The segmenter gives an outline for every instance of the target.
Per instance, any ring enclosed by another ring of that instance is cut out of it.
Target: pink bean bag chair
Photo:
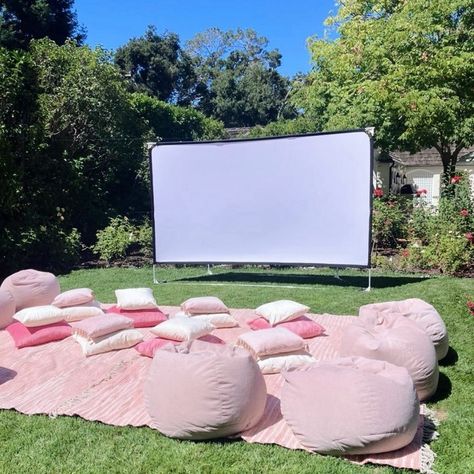
[[[266,385],[257,363],[248,352],[242,349],[199,341],[194,341],[187,348],[185,344],[178,346],[169,345],[156,351],[144,388],[145,405],[152,422],[151,426],[169,437],[192,440],[201,440],[224,437],[237,434],[254,426],[263,414],[266,401]]]
[[[0,329],[2,329],[9,325],[13,320],[13,316],[15,313],[15,301],[10,291],[4,289],[0,289]]]
[[[371,316],[367,316],[344,328],[341,334],[339,352],[341,356],[352,356],[376,359],[406,368],[413,380],[419,399],[426,400],[436,392],[439,374],[436,353],[430,338],[415,322],[396,314],[387,314],[379,313]]]
[[[51,273],[43,272],[31,269],[20,271],[11,275],[4,280],[0,287],[2,289],[10,291],[15,300],[16,307],[16,311],[29,307],[45,305],[50,305],[55,298],[60,292],[60,286],[56,277]]]
[[[283,416],[297,438],[304,447],[315,452],[332,455],[381,453],[399,449],[409,444],[416,434],[419,416],[419,403],[412,380],[406,369],[385,362],[354,357],[328,360],[318,362],[309,369],[283,373],[285,380],[281,397],[281,407]]]
[[[449,347],[449,342],[447,330],[444,322],[439,314],[433,306],[418,298],[413,298],[404,300],[370,304],[360,307],[359,312],[360,318],[374,313],[374,311],[384,313],[397,313],[417,323],[430,337],[435,347],[438,361],[442,359],[447,355]]]

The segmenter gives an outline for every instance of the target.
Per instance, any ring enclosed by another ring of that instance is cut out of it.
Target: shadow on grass
[[[281,284],[296,285],[322,285],[346,287],[355,287],[366,288],[368,285],[368,275],[344,276],[338,279],[331,275],[305,275],[243,272],[227,272],[217,274],[180,278],[172,281],[190,282],[229,283]],[[419,282],[425,280],[425,278],[410,276],[372,276],[372,288],[382,288],[395,287]]]
[[[457,363],[458,359],[458,354],[455,349],[450,346],[448,350],[447,354],[443,359],[439,361],[439,365],[443,367],[448,367],[453,366]]]
[[[450,380],[444,373],[440,372],[439,375],[439,380],[437,390],[433,397],[429,399],[429,402],[435,403],[445,399],[449,397],[452,391],[452,385]]]

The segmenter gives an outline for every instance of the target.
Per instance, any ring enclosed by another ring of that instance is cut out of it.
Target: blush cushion
[[[73,324],[73,333],[87,339],[95,339],[121,330],[133,328],[133,320],[120,315],[113,316],[104,314],[104,315],[92,317]]]
[[[287,329],[301,337],[306,339],[316,337],[324,334],[325,330],[322,326],[309,318],[305,316],[301,316],[292,320],[277,324],[275,327],[283,327]],[[253,330],[267,329],[272,327],[266,319],[261,317],[247,322],[248,326]]]
[[[379,313],[370,317],[362,318],[344,328],[341,334],[339,352],[341,356],[356,356],[381,360],[406,368],[412,378],[420,400],[426,400],[436,392],[439,374],[435,349],[429,337],[416,323],[399,315]]]
[[[72,329],[65,321],[37,327],[28,327],[19,322],[15,322],[7,326],[6,330],[12,338],[16,347],[21,348],[32,346],[41,345],[47,343],[64,339],[72,335]]]
[[[61,293],[53,300],[51,304],[60,308],[80,305],[88,303],[95,299],[94,292],[89,288],[79,288],[66,291]]]
[[[71,306],[60,308],[62,316],[65,321],[70,322],[78,321],[92,317],[104,315],[104,313],[99,303],[95,300],[93,301],[75,306]]]
[[[254,426],[263,414],[266,401],[266,389],[265,382],[256,362],[247,351],[223,345],[195,341],[188,345],[173,346],[169,345],[156,352],[145,382],[144,392],[145,406],[150,417],[152,427],[169,437],[192,440],[203,440],[235,435]]]
[[[225,313],[229,312],[228,308],[219,298],[212,296],[205,296],[203,297],[198,297],[190,298],[185,301],[181,304],[181,310],[191,315],[198,314]]]
[[[33,269],[28,269],[17,272],[11,275],[4,280],[0,287],[2,289],[10,291],[15,300],[16,308],[16,312],[26,307],[50,305],[54,299],[60,292],[60,286],[56,277],[51,273],[38,271]]]
[[[283,417],[290,427],[296,437],[305,448],[318,453],[334,455],[382,453],[402,448],[412,441],[417,431],[419,416],[419,404],[412,381],[406,369],[385,362],[360,358],[344,358],[316,362],[309,368],[297,371],[283,372],[285,380],[282,390],[281,407]]]
[[[158,324],[167,320],[167,316],[158,308],[153,309],[139,310],[126,310],[122,309],[115,305],[108,308],[106,312],[112,315],[117,314],[124,316],[133,320],[133,327],[138,328],[152,327]]]
[[[236,346],[242,347],[247,350],[256,358],[258,358],[269,355],[291,352],[303,349],[305,346],[304,339],[298,336],[287,329],[283,328],[271,328],[269,329],[263,329],[258,331],[248,332],[240,335],[236,342]]]
[[[151,329],[151,332],[155,335],[162,338],[181,341],[191,341],[201,337],[210,333],[216,328],[206,320],[196,320],[193,318],[187,318],[177,317],[159,324]]]
[[[4,328],[13,322],[13,316],[15,313],[15,307],[16,307],[14,298],[10,291],[2,289],[0,289],[0,329]]]
[[[360,317],[370,316],[373,312],[386,313],[396,313],[415,322],[418,326],[426,332],[434,344],[438,360],[443,359],[447,354],[449,347],[449,339],[447,329],[444,322],[439,314],[433,306],[426,302],[418,298],[412,298],[410,299],[370,304],[360,307],[359,312]]]

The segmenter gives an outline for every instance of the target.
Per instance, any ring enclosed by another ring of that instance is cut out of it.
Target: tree
[[[193,59],[199,80],[206,86],[196,106],[207,115],[222,120],[227,127],[264,125],[278,118],[287,118],[295,115],[295,110],[285,102],[288,93],[289,83],[288,79],[280,75],[277,70],[281,63],[281,54],[276,50],[268,51],[268,39],[259,36],[252,30],[222,31],[216,27],[199,34],[186,44],[186,51]]]
[[[173,101],[184,106],[193,101],[195,89],[199,87],[194,72],[192,61],[180,46],[178,34],[168,33],[161,36],[157,34],[155,27],[150,25],[142,37],[132,39],[125,45],[119,48],[115,54],[115,62],[125,76],[129,76],[134,90],[145,92],[163,101]]]
[[[368,0],[348,0],[341,3],[338,13],[328,19],[328,24],[336,28],[338,36],[335,40],[313,39],[310,45],[313,67],[308,83],[299,89],[294,97],[295,104],[303,109],[308,117],[324,117],[325,129],[339,129],[372,126],[376,127],[376,144],[384,150],[396,149],[414,152],[432,146],[438,150],[443,166],[446,184],[454,173],[460,151],[474,142],[474,3],[466,0]]]
[[[73,39],[79,43],[83,41],[85,34],[82,28],[78,26],[76,14],[72,9],[74,0],[0,0],[0,45],[11,49],[16,48],[27,48],[31,40],[47,37],[59,44],[64,44],[67,39]]]

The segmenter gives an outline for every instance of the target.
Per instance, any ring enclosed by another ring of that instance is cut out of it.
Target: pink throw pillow
[[[304,315],[293,320],[277,324],[273,327],[283,327],[305,339],[316,337],[322,335],[325,331],[324,327]],[[261,317],[256,319],[252,320],[247,323],[249,327],[253,330],[267,329],[272,327],[268,321],[265,318]]]
[[[168,344],[176,345],[181,343],[181,341],[175,341],[167,339],[159,338],[160,337],[145,341],[144,341],[135,346],[135,349],[140,355],[148,357],[153,358],[156,351],[161,348]]]
[[[133,320],[133,328],[139,328],[152,327],[158,324],[167,320],[167,316],[163,312],[158,309],[134,310],[126,310],[122,309],[115,305],[105,310],[107,313],[114,314],[119,314]]]
[[[87,288],[79,288],[66,291],[57,295],[51,304],[60,308],[80,305],[88,303],[95,299],[94,293],[91,289]]]
[[[16,347],[20,348],[39,345],[60,340],[70,336],[72,332],[71,326],[64,322],[59,322],[42,326],[32,327],[27,327],[18,321],[7,326],[6,331],[8,331],[14,342]]]
[[[100,315],[102,316],[97,316],[86,319],[73,324],[74,333],[87,338],[93,339],[125,329],[133,328],[133,320],[129,318],[119,315]]]
[[[212,296],[205,296],[203,297],[197,297],[191,298],[185,301],[181,305],[181,310],[189,314],[189,315],[198,314],[228,313],[229,309],[219,298]]]

